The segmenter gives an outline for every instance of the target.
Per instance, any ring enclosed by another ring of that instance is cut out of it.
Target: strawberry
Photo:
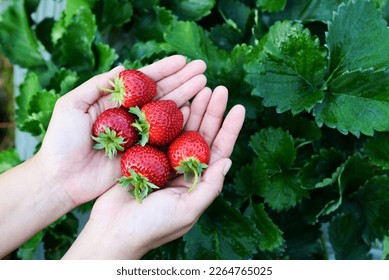
[[[135,121],[135,116],[131,114],[123,107],[115,108],[108,109],[101,113],[93,124],[92,133],[92,139],[97,142],[94,146],[95,149],[104,149],[107,156],[111,159],[115,157],[118,151],[123,151],[138,141],[138,133],[132,125]]]
[[[117,180],[122,184],[123,187],[128,187],[131,183],[134,188],[131,192],[138,202],[142,202],[145,197],[155,189],[163,188],[169,180],[170,172],[170,166],[168,160],[167,155],[153,146],[147,145],[144,146],[136,145],[129,148],[123,155],[121,159],[121,170],[123,175],[124,176]]]
[[[142,106],[151,101],[155,97],[156,93],[156,85],[155,81],[142,72],[137,70],[131,70],[123,70],[115,77],[114,81],[109,81],[113,89],[99,88],[104,91],[112,93],[111,101],[115,102],[119,105],[129,108],[136,106]]]
[[[133,125],[139,132],[141,136],[140,144],[143,146],[147,143],[159,146],[166,145],[173,141],[179,134],[182,130],[183,124],[183,114],[177,106],[175,102],[171,100],[158,100],[146,104],[140,109],[137,107],[132,107],[129,111],[139,117]]]
[[[168,156],[171,167],[178,173],[183,173],[186,180],[190,180],[194,177],[193,183],[191,187],[188,191],[191,192],[197,184],[198,180],[202,173],[204,169],[208,167],[208,165],[210,158],[210,149],[207,143],[204,138],[199,132],[195,131],[186,131],[180,135],[172,142],[168,148]]]

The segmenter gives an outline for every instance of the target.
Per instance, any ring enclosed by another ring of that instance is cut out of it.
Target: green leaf
[[[164,42],[164,34],[171,25],[176,18],[172,13],[172,11],[165,8],[157,5],[153,5],[151,10],[147,11],[147,13],[141,14],[138,15],[137,20],[134,21],[134,28],[130,31],[133,35],[139,38],[139,40],[144,41],[154,40],[158,42]],[[120,41],[122,41],[126,38],[120,38]],[[143,6],[145,1],[142,1]]]
[[[375,237],[382,239],[388,234],[389,224],[389,220],[387,216],[389,209],[389,178],[385,175],[381,176],[377,176],[368,181],[355,195],[355,197],[358,201],[362,207],[364,215],[368,224],[368,229],[371,234]]]
[[[381,134],[379,135],[374,136],[376,137],[370,139],[365,143],[364,148],[364,152],[370,159],[373,163],[385,169],[389,169],[389,136],[385,134]]]
[[[253,221],[254,221],[257,228],[259,232],[259,242],[258,246],[261,251],[273,251],[279,249],[283,245],[284,241],[282,236],[283,232],[274,223],[269,216],[265,209],[264,204],[257,204],[251,203],[245,212],[245,216],[247,216]]]
[[[18,1],[13,1],[11,5],[9,5],[7,9],[0,14],[0,52],[6,55],[11,62],[26,68],[41,67],[46,65],[45,59],[43,57],[41,51],[41,43],[38,41],[34,32],[30,27],[23,0]]]
[[[128,59],[134,60],[138,60],[140,61],[149,59],[155,56],[157,56],[165,51],[169,52],[169,47],[168,45],[154,40],[150,40],[146,42],[144,42],[140,41],[135,43],[131,48],[128,53]]]
[[[380,13],[370,1],[348,1],[348,4],[341,4],[338,11],[334,16],[333,21],[328,24],[327,45],[329,50],[330,62],[330,70],[334,76],[338,76],[347,71],[360,69],[364,70],[372,68],[376,70],[387,68],[389,64],[389,50],[387,47],[389,44],[389,30],[386,23],[382,18]]]
[[[263,104],[267,107],[276,106],[277,113],[282,113],[286,111],[291,110],[294,115],[304,110],[309,111],[319,102],[323,99],[324,95],[321,89],[326,68],[326,51],[320,45],[319,40],[311,35],[308,29],[303,29],[301,24],[285,21],[275,23],[270,29],[263,47],[263,51],[259,53],[257,59],[246,64],[245,69],[247,73],[246,80],[254,87],[252,94],[263,98]]]
[[[227,24],[233,28],[244,32],[248,26],[252,13],[250,8],[240,1],[232,0],[221,0],[218,4],[218,9],[220,13],[224,19]]]
[[[63,216],[57,221],[50,225],[46,230],[43,239],[44,246],[45,252],[45,259],[50,260],[56,260],[61,259],[66,252],[69,248],[75,241],[79,223],[75,215],[71,212],[70,212]]]
[[[227,202],[221,199],[216,199],[207,211],[200,218],[196,225],[183,237],[186,243],[185,252],[187,259],[211,259],[215,260],[219,259],[250,259],[257,251],[259,236],[258,231],[251,220],[243,215],[237,210],[228,205]]]
[[[323,259],[323,246],[321,243],[322,232],[320,224],[308,224],[303,218],[305,214],[303,210],[297,207],[273,216],[272,219],[283,232],[283,237],[285,241],[285,245],[280,258],[287,259],[293,259],[297,260],[310,259]]]
[[[389,237],[387,234],[384,238],[383,243],[383,251],[381,259],[384,260],[389,260]]]
[[[0,174],[4,172],[21,163],[21,161],[16,149],[12,148],[4,150],[2,150],[0,152]]]
[[[329,86],[328,93],[324,101],[316,106],[313,113],[319,126],[325,123],[328,127],[335,128],[343,134],[350,132],[359,138],[360,133],[372,136],[375,131],[389,131],[389,70],[374,71],[373,69],[363,70],[357,70],[344,73],[332,81]]]
[[[23,260],[32,260],[38,248],[42,241],[44,234],[45,231],[43,230],[34,235],[32,238],[27,241],[21,246],[20,247],[17,252],[18,257]]]
[[[340,166],[335,172],[334,175],[337,176],[338,182],[337,186],[338,188],[336,197],[333,199],[328,201],[327,203],[317,215],[317,217],[324,215],[328,215],[338,209],[342,205],[345,193],[351,193],[359,188],[365,184],[367,180],[374,176],[374,172],[371,167],[366,158],[361,157],[358,155],[353,155],[348,158],[345,163]]]
[[[16,97],[17,110],[16,111],[16,121],[18,126],[22,131],[24,125],[29,118],[31,110],[31,106],[30,104],[33,97],[37,94],[40,89],[38,77],[34,72],[28,72],[25,77],[24,82],[20,85],[19,90],[20,91],[19,96]]]
[[[96,44],[97,52],[97,58],[96,63],[97,61],[97,72],[100,73],[109,71],[116,60],[119,57],[115,50],[108,45],[103,43],[98,43]]]
[[[273,209],[277,211],[282,211],[287,210],[294,207],[307,195],[307,191],[300,186],[297,175],[291,172],[282,172],[284,173],[277,174],[272,177],[269,184],[267,185],[263,195],[266,203]]]
[[[95,6],[93,10],[95,13],[97,22],[100,30],[104,33],[108,32],[111,28],[120,28],[126,23],[130,22],[132,18],[133,14],[133,6],[131,1],[125,0],[104,0],[100,1],[97,1]]]
[[[63,66],[76,71],[91,71],[95,65],[95,61],[92,49],[92,45],[96,35],[97,27],[95,22],[95,18],[90,9],[82,6],[74,13],[70,22],[67,22],[66,15],[63,15],[61,19],[54,26],[52,34],[53,41],[57,50],[56,57],[57,55],[62,67]]]
[[[52,78],[47,88],[51,88],[56,92],[57,92],[61,95],[63,95],[67,93],[78,85],[77,83],[79,79],[77,72],[64,68],[62,68],[58,70]]]
[[[256,0],[256,5],[262,9],[262,11],[269,12],[277,12],[281,11],[285,8],[287,1],[288,0]]]
[[[215,44],[219,47],[228,51],[231,51],[234,47],[242,42],[243,38],[241,33],[240,32],[229,25],[225,23],[221,25],[217,25],[211,28],[210,33],[210,37]]]
[[[165,39],[168,44],[177,52],[187,56],[192,59],[203,59],[206,63],[210,62],[218,57],[221,52],[213,43],[210,39],[208,33],[198,25],[193,22],[189,22],[175,21],[167,31],[165,35]]]
[[[263,161],[258,158],[257,157],[252,164],[244,166],[237,171],[234,180],[233,189],[233,193],[245,199],[249,199],[254,195],[263,195],[264,189],[269,183],[269,178]]]
[[[343,169],[343,163],[345,159],[343,153],[334,149],[326,150],[322,149],[319,154],[313,155],[311,159],[308,161],[306,163],[299,173],[299,176],[302,184],[305,188],[312,189],[326,187],[332,184],[336,183]]]
[[[209,15],[212,9],[215,5],[216,0],[171,0],[167,1],[162,1],[162,4],[167,6],[170,9],[182,20],[197,21],[206,16]]]
[[[363,224],[359,221],[351,214],[341,214],[343,215],[336,216],[330,223],[328,231],[329,231],[329,239],[335,254],[336,259],[349,260],[360,260],[371,259],[371,256],[367,253],[369,253],[370,248],[362,239]]]
[[[37,75],[33,72],[28,72],[24,81],[20,86],[20,94],[16,99],[18,107],[16,114],[17,125],[20,130],[28,132],[35,136],[43,136],[48,126],[54,106],[59,97],[54,91],[40,90],[40,88]]]
[[[319,21],[327,24],[328,21],[333,19],[333,13],[337,10],[339,5],[345,1],[343,0],[288,0],[286,6],[282,12],[277,14],[270,14],[270,17],[276,20],[284,19],[297,20],[307,22],[312,22]]]
[[[294,146],[294,141],[290,134],[286,132],[281,128],[269,128],[261,130],[255,134],[250,138],[249,146],[254,150],[257,155],[265,164],[270,174],[274,174],[283,170],[287,170],[292,167],[293,164],[296,157],[296,150]]]

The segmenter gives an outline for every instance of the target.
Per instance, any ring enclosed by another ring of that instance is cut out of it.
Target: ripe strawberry
[[[127,148],[136,143],[138,139],[138,133],[132,125],[135,121],[135,116],[131,114],[123,107],[115,108],[108,109],[99,115],[96,121],[94,122],[92,130],[92,139],[97,142],[94,146],[95,149],[104,149],[107,156],[112,160],[117,153],[117,151],[123,151]]]
[[[207,143],[202,135],[196,131],[186,131],[177,137],[170,145],[168,149],[168,156],[171,167],[178,173],[183,173],[185,180],[190,180],[194,177],[193,183],[191,187],[188,191],[191,192],[197,184],[198,180],[202,173],[204,169],[208,167],[208,165],[210,158],[210,149]]]
[[[173,141],[182,130],[183,124],[183,114],[177,106],[175,102],[171,100],[159,100],[148,103],[141,108],[137,107],[132,107],[129,111],[138,117],[137,121],[132,125],[138,130],[141,137],[140,143],[143,147],[147,143],[160,146],[168,144]]]
[[[115,102],[119,105],[129,108],[136,106],[142,106],[151,101],[155,97],[156,93],[156,85],[155,81],[142,72],[137,70],[123,70],[115,77],[114,81],[109,81],[113,89],[100,88],[101,90],[112,93],[111,101]]]
[[[123,176],[118,180],[125,188],[132,184],[134,188],[131,193],[135,197],[137,201],[141,202],[145,197],[155,189],[161,188],[165,186],[169,179],[170,173],[170,167],[166,154],[154,147],[149,145],[142,146],[136,145],[129,148],[123,155],[121,159],[121,168]]]

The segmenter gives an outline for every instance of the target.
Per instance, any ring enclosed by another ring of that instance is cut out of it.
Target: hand
[[[65,190],[75,206],[94,199],[115,184],[115,179],[120,177],[120,157],[110,161],[102,152],[93,149],[93,142],[91,138],[92,125],[101,112],[116,105],[109,101],[110,96],[101,91],[97,87],[105,88],[110,87],[108,81],[113,79],[115,75],[125,69],[120,66],[108,72],[94,77],[59,99],[55,107],[49,127],[41,148],[36,156],[37,166],[42,169],[42,173]],[[206,67],[204,62],[200,60],[194,61],[187,64],[184,56],[176,55],[139,69],[157,82],[157,94],[156,99],[164,98],[173,99],[180,107],[205,87],[206,79],[203,73]],[[188,115],[188,107],[183,107],[183,112]]]
[[[140,258],[150,250],[184,235],[192,227],[203,212],[221,192],[225,176],[231,165],[230,156],[244,120],[245,116],[245,108],[239,104],[233,107],[222,123],[228,97],[226,87],[219,86],[213,91],[205,87],[194,99],[191,105],[191,112],[187,120],[185,129],[199,131],[205,138],[211,148],[211,157],[209,165],[193,192],[187,193],[191,183],[185,182],[182,175],[169,182],[167,187],[153,192],[143,200],[141,204],[131,195],[119,185],[114,186],[98,198],[93,208],[89,222],[65,258],[79,257],[92,258],[104,258],[135,259]],[[101,247],[97,244],[107,244]]]

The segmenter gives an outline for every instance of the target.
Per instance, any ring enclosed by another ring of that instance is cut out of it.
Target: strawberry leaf
[[[343,214],[334,218],[331,222],[329,228],[329,237],[332,246],[335,252],[336,259],[344,259],[353,260],[362,259],[366,260],[372,257],[368,254],[370,249],[370,248],[361,237],[363,229],[363,224],[355,217],[351,214]]]
[[[109,45],[101,43],[97,43],[96,45],[97,51],[97,64],[98,62],[97,68],[97,72],[100,72],[98,73],[109,71],[112,67],[113,63],[115,62],[118,57],[118,55],[115,50],[115,49],[111,48]]]
[[[313,113],[319,126],[325,124],[332,128],[336,128],[343,134],[350,132],[359,138],[361,132],[366,135],[373,135],[375,131],[385,131],[389,129],[389,67],[389,52],[387,46],[389,42],[389,32],[387,25],[374,5],[368,1],[349,1],[347,5],[341,4],[328,28],[327,45],[329,50],[331,74],[327,82],[328,88],[328,93],[323,103],[317,105]]]
[[[12,148],[10,149],[8,149],[0,151],[0,174],[17,165],[21,163],[21,160],[16,149]]]
[[[383,135],[378,135],[374,138],[370,139],[365,143],[364,148],[364,152],[370,159],[373,163],[383,168],[384,169],[389,169],[389,136],[385,134],[381,134]]]
[[[14,63],[26,68],[32,67],[30,68],[40,67],[46,65],[45,59],[44,59],[40,49],[42,44],[37,39],[33,29],[29,26],[29,20],[24,7],[24,1],[20,0],[21,1],[9,1],[13,3],[9,5],[5,11],[1,12],[0,17],[0,53],[4,54]]]
[[[84,6],[80,6],[71,16],[71,19],[67,19],[67,11],[63,14],[61,19],[57,21],[53,28],[52,35],[53,40],[56,51],[55,54],[55,58],[59,59],[61,65],[76,71],[88,71],[94,70],[95,63],[95,59],[92,47],[96,34],[97,27],[95,22],[95,18],[90,9]],[[90,72],[88,72],[88,77],[90,76]]]
[[[200,218],[193,228],[184,236],[186,259],[211,259],[215,260],[222,259],[251,259],[253,255],[257,252],[257,246],[259,238],[259,233],[254,224],[248,217],[241,215],[239,211],[231,206],[225,201],[217,198],[214,202]]]
[[[265,209],[264,204],[258,204],[250,203],[249,207],[246,210],[244,215],[249,217],[253,221],[254,221],[257,228],[259,232],[259,242],[258,246],[261,251],[272,251],[278,249],[283,245],[284,241],[282,236],[283,232],[279,228],[271,219]]]
[[[373,236],[377,238],[382,239],[388,234],[389,224],[389,219],[387,218],[387,214],[389,210],[389,177],[385,175],[381,176],[377,176],[366,182],[366,184],[361,188],[358,191],[355,195],[355,197],[362,206],[364,217],[368,224],[368,230]]]
[[[377,71],[370,69],[368,70],[357,70],[350,72],[346,72],[333,81],[329,86],[329,93],[321,104],[318,104],[314,110],[313,114],[316,118],[316,122],[321,126],[324,122],[329,127],[338,129],[341,133],[346,134],[350,132],[359,138],[361,132],[366,135],[373,135],[375,131],[385,131],[389,129],[389,69]]]
[[[389,44],[389,31],[387,27],[387,23],[382,18],[379,12],[371,1],[359,1],[351,0],[346,4],[341,4],[337,12],[334,16],[333,21],[328,24],[328,34],[326,40],[330,58],[330,63],[329,70],[336,76],[348,71],[359,69],[365,70],[372,68],[376,70],[387,68],[389,63],[389,51],[387,47]]]
[[[169,1],[164,1],[168,8],[170,8],[180,19],[185,20],[192,21],[196,21],[206,16],[210,13],[216,2],[215,0],[203,0],[199,1],[187,0],[171,0]]]
[[[322,84],[326,68],[326,51],[321,47],[318,39],[312,36],[308,30],[303,28],[301,24],[285,21],[275,23],[270,29],[262,51],[258,53],[257,59],[244,65],[247,73],[246,78],[247,82],[254,86],[252,94],[263,98],[263,104],[267,107],[276,106],[277,113],[280,113],[291,110],[294,115],[304,110],[309,111],[313,108],[316,103],[321,101],[324,97],[323,92],[320,88]]]
[[[262,9],[262,11],[267,12],[278,12],[283,10],[284,9],[287,2],[286,0],[256,0],[256,5]]]
[[[293,164],[295,160],[296,156],[296,150],[294,146],[293,138],[288,134],[290,133],[284,131],[280,128],[277,129],[273,128],[269,128],[267,129],[263,129],[259,132],[255,134],[251,137],[249,145],[254,150],[257,155],[265,164],[267,169],[270,174],[274,174],[283,170],[288,170]]]
[[[297,175],[291,172],[282,172],[284,173],[277,174],[271,177],[270,183],[265,188],[263,196],[267,204],[273,209],[279,212],[280,211],[287,210],[295,206],[307,195],[307,191],[301,188]]]

